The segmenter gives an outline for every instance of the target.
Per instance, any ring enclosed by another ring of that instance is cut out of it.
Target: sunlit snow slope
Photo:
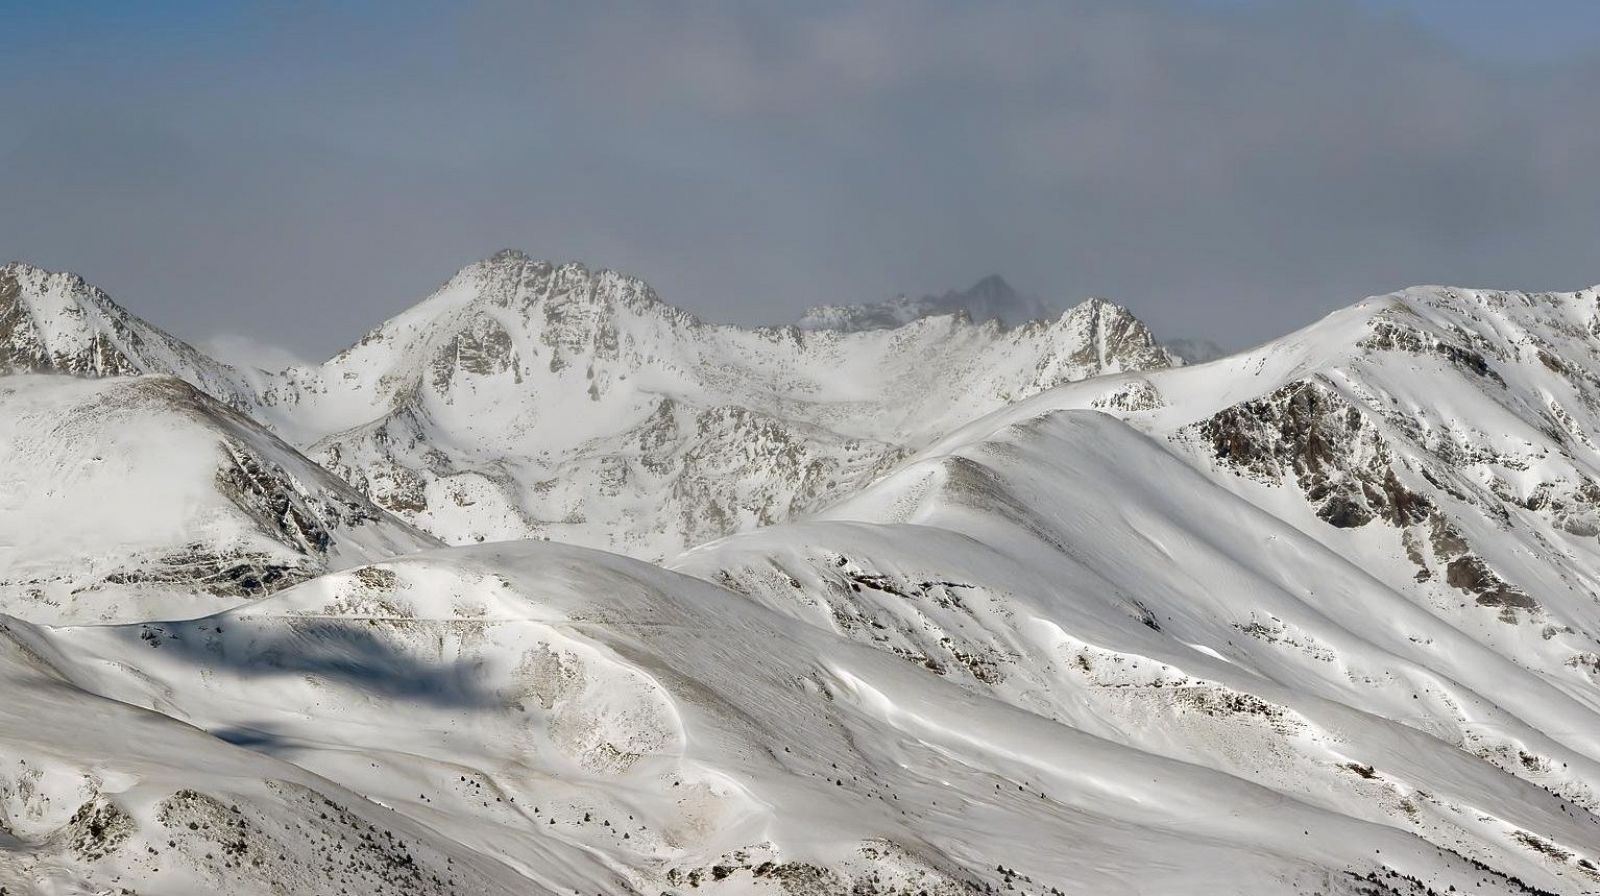
[[[0,611],[35,619],[96,621],[211,612],[331,569],[438,545],[437,541],[369,503],[362,495],[255,424],[178,379],[167,377],[88,379],[49,375],[0,376]]]

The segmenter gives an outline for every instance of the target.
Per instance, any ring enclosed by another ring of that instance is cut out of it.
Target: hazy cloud
[[[290,367],[322,360],[305,357],[277,344],[266,343],[248,335],[232,333],[217,333],[195,342],[198,348],[214,357],[226,360],[234,365],[251,366],[268,371],[279,371]]]
[[[1409,19],[1389,4],[1202,0],[974,4],[894,1],[869,4],[583,4],[531,11],[525,3],[481,2],[452,9],[396,4],[244,9],[221,21],[202,6],[120,21],[23,16],[0,96],[8,125],[0,130],[0,253],[83,272],[148,317],[185,335],[236,332],[325,355],[424,294],[462,264],[503,246],[624,269],[649,279],[667,299],[712,317],[755,323],[787,319],[809,304],[941,291],[998,271],[1028,292],[1069,300],[1096,293],[1127,303],[1165,333],[1240,344],[1280,333],[1366,294],[1420,282],[1572,289],[1598,280],[1600,56],[1531,32],[1513,52],[1486,52],[1457,21],[1518,12],[1463,5],[1448,29],[1431,26],[1424,0]],[[1600,34],[1600,17],[1573,15],[1571,29]]]

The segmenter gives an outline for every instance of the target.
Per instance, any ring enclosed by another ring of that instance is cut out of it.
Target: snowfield
[[[1600,894],[1600,297],[1421,288],[1366,300],[1286,338],[1205,364],[1179,367],[1127,311],[1096,301],[1014,328],[907,304],[821,308],[800,328],[745,330],[697,322],[630,278],[501,253],[323,365],[266,373],[210,359],[128,314],[80,280],[14,264],[1,269],[0,496],[0,856],[4,893],[261,893],[1284,894]]]

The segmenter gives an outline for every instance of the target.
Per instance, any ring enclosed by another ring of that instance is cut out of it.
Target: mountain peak
[[[466,266],[456,273],[439,292],[414,307],[423,308],[438,305],[449,307],[482,299],[504,307],[522,304],[557,304],[574,302],[618,305],[641,309],[653,306],[669,308],[681,316],[689,313],[666,304],[644,280],[628,274],[605,268],[593,268],[581,262],[537,259],[522,250],[503,249],[490,256]]]
[[[1017,291],[1000,274],[988,274],[964,290],[949,290],[939,295],[928,294],[916,299],[903,295],[882,302],[850,305],[822,305],[807,309],[796,323],[803,329],[851,331],[894,328],[920,318],[951,314],[963,314],[974,323],[980,324],[995,320],[1005,327],[1017,326],[1031,321],[1049,319],[1059,313],[1059,308]]]
[[[496,252],[486,260],[491,263],[523,262],[531,260],[529,255],[522,250],[511,248],[505,248]]]
[[[68,272],[53,272],[25,262],[12,262],[0,267],[0,373],[15,372],[52,373],[94,377],[170,374],[198,386],[211,395],[235,407],[242,405],[247,388],[232,368],[215,361],[188,344],[133,315],[79,275]]]
[[[146,341],[138,329],[141,323],[75,274],[52,272],[23,262],[11,262],[0,269],[0,371],[51,372],[97,376],[130,375],[145,372],[134,348]]]
[[[958,293],[946,293],[971,297],[988,297],[1008,301],[1014,301],[1020,299],[1020,295],[1000,274],[990,274],[983,277],[966,290]]]

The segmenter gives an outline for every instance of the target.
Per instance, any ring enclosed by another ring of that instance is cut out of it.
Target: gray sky
[[[460,266],[503,247],[624,270],[649,280],[666,299],[716,321],[784,322],[806,305],[947,290],[998,271],[1026,292],[1068,301],[1099,294],[1128,305],[1166,336],[1212,338],[1232,348],[1283,333],[1362,296],[1419,282],[1571,290],[1600,279],[1600,5],[1589,0],[1278,0],[1067,0],[1051,3],[698,4],[292,3],[0,3],[5,58],[0,94],[0,255],[82,273],[137,313],[185,337],[258,340],[307,356],[325,356],[428,293]]]

